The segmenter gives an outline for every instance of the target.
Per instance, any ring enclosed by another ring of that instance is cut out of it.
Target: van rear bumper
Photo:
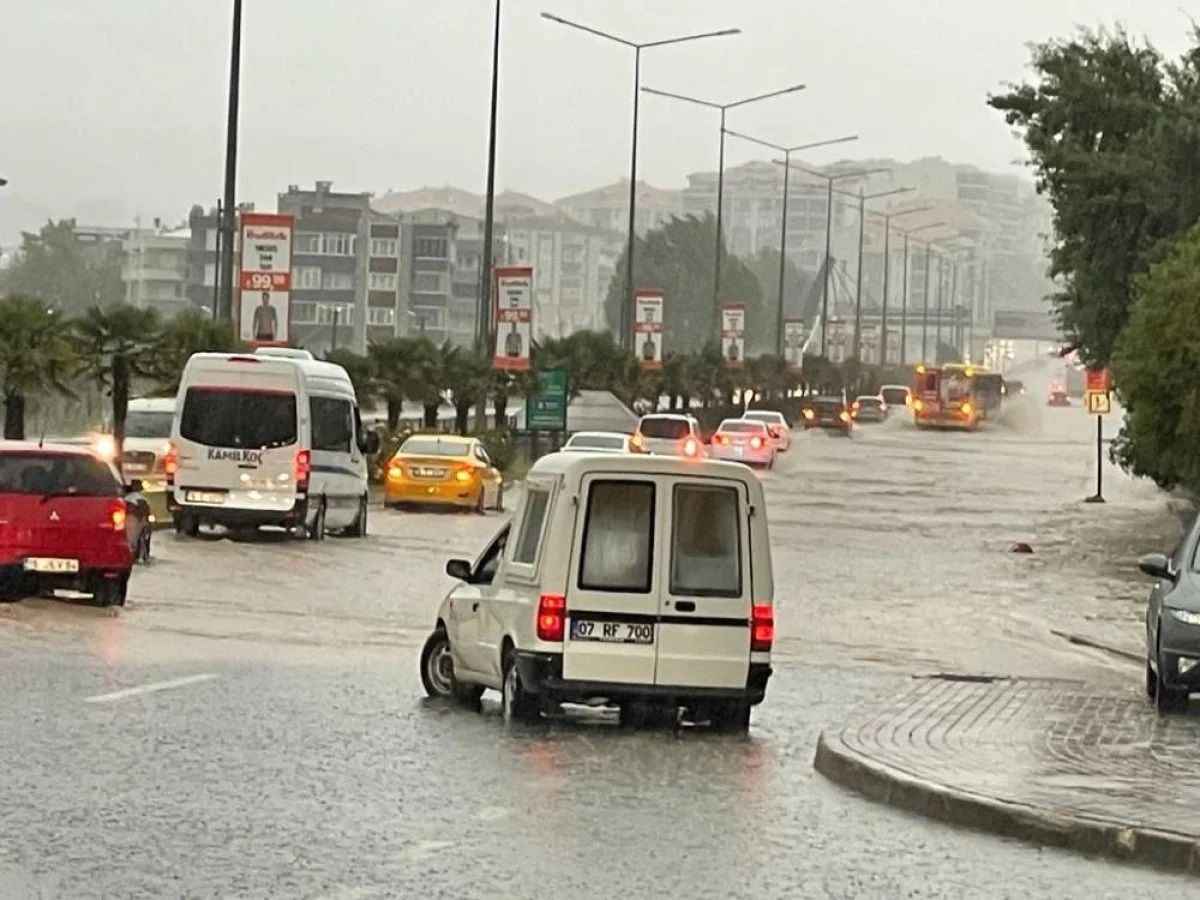
[[[742,688],[719,688],[598,682],[563,679],[562,674],[562,654],[518,651],[516,661],[522,684],[531,693],[544,694],[560,702],[582,701],[596,697],[603,697],[616,701],[628,699],[647,699],[670,705],[686,705],[688,701],[707,700],[739,700],[755,705],[762,702],[772,670],[768,663],[750,663],[746,686]]]
[[[191,516],[202,522],[227,526],[250,527],[273,525],[290,526],[306,522],[307,512],[307,499],[299,499],[288,509],[262,509],[180,503],[174,499],[173,493],[168,493],[168,507],[173,517],[177,520],[182,515]]]

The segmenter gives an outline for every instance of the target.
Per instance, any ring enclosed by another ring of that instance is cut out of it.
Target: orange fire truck
[[[919,428],[936,427],[975,430],[981,422],[994,418],[1000,408],[1003,392],[1003,377],[982,367],[968,364],[948,364],[941,367],[922,365],[916,366],[911,407],[915,423]]]

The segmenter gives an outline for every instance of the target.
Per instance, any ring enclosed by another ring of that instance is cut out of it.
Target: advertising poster
[[[787,364],[790,368],[797,369],[801,368],[803,364],[803,352],[808,333],[805,323],[799,319],[789,319],[784,321],[784,356]]]
[[[289,215],[246,212],[241,217],[241,267],[239,281],[239,337],[253,346],[285,345],[289,340],[292,238],[295,218]]]
[[[727,366],[739,367],[744,364],[745,354],[745,307],[741,304],[728,304],[721,307],[721,346],[723,359]]]
[[[860,340],[860,358],[863,363],[870,364],[875,364],[879,361],[880,341],[880,329],[878,324],[869,324],[865,323],[861,325]]]
[[[531,366],[533,275],[532,267],[499,267],[495,269],[495,320],[496,324],[494,369],[512,371],[528,371]]]
[[[664,299],[661,292],[653,290],[639,290],[635,293],[634,340],[634,349],[644,369],[660,369],[663,362],[663,307]]]
[[[900,343],[901,335],[898,329],[889,328],[888,330],[886,346],[887,350],[887,357],[883,364],[890,365],[898,362],[900,354]]]
[[[828,322],[827,337],[829,346],[828,355],[829,361],[838,364],[844,363],[848,358],[849,346],[852,339],[852,333],[853,325],[843,319],[831,317]]]

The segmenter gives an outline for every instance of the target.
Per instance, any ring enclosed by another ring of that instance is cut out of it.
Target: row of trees
[[[1128,415],[1113,448],[1113,457],[1131,472],[1151,477],[1164,486],[1182,485],[1200,494],[1200,368],[1200,230],[1200,64],[1200,30],[1193,28],[1191,48],[1174,60],[1122,30],[1083,32],[1073,39],[1048,41],[1032,48],[1035,83],[1019,84],[988,100],[1024,138],[1041,192],[1050,198],[1055,212],[1051,270],[1060,288],[1052,298],[1062,328],[1087,364],[1112,367],[1117,391]]]

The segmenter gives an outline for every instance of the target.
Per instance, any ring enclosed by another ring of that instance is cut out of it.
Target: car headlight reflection
[[[1187,610],[1177,609],[1172,609],[1168,611],[1176,620],[1189,625],[1200,626],[1200,612],[1195,612]]]

